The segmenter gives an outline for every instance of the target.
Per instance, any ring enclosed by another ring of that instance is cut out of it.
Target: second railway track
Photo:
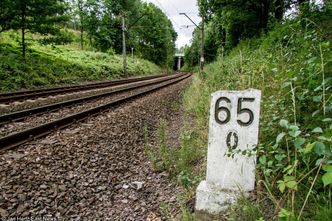
[[[45,135],[56,129],[65,127],[76,121],[80,121],[90,116],[128,100],[177,82],[178,82],[190,76],[187,74],[180,74],[142,82],[129,84],[119,87],[112,92],[101,94],[97,96],[91,96],[87,98],[76,99],[79,105],[71,106],[76,103],[72,101],[61,102],[58,104],[46,105],[50,107],[41,107],[14,113],[11,118],[5,115],[0,117],[0,123],[2,118],[2,126],[0,126],[0,150],[10,149],[11,148],[35,138]],[[17,119],[25,120],[22,122],[9,122],[7,121],[15,119],[15,113]],[[36,114],[40,114],[44,113],[38,117],[33,115]],[[27,117],[30,113],[34,116]],[[45,111],[49,111],[46,114]]]
[[[28,99],[34,99],[40,97],[44,97],[61,94],[75,92],[80,91],[84,91],[94,89],[101,88],[118,85],[134,82],[164,77],[166,75],[157,75],[155,76],[151,76],[139,77],[123,79],[114,80],[96,83],[87,84],[70,86],[52,88],[44,89],[30,90],[14,92],[6,93],[0,93],[0,103],[7,103],[20,101]]]

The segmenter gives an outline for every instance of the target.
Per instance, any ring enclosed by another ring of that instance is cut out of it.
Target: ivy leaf
[[[286,157],[284,154],[277,154],[279,155],[275,155],[275,159],[280,162],[281,161]]]
[[[293,137],[295,138],[296,137],[300,135],[301,133],[301,131],[297,130],[291,130],[293,131],[289,131],[288,134]]]
[[[320,102],[322,100],[322,96],[320,95],[318,96],[314,96],[313,99],[314,102]]]
[[[259,163],[265,165],[266,163],[266,156],[261,156],[259,159]]]
[[[326,172],[322,177],[322,182],[323,180],[324,187],[332,183],[332,172]]]
[[[328,172],[332,172],[332,165],[323,165],[322,167],[324,171]]]
[[[282,84],[282,89],[283,89],[291,85],[291,82],[286,82]]]
[[[287,182],[286,185],[288,188],[295,190],[297,190],[297,182],[294,180]]]
[[[325,151],[325,145],[323,143],[319,142],[315,142],[314,145],[314,150],[316,154],[320,155],[324,155]]]
[[[307,144],[304,150],[304,153],[307,154],[311,152],[314,146],[314,143],[311,143]]]
[[[332,120],[332,118],[326,118],[321,121],[325,122],[331,122]]]
[[[331,142],[332,140],[332,138],[328,138],[324,136],[319,136],[318,139],[325,141]]]
[[[312,117],[313,117],[320,113],[320,110],[317,110],[312,113]]]
[[[285,182],[283,180],[279,180],[278,182],[277,180],[278,188],[279,189],[281,193],[283,193],[286,187]]]
[[[305,143],[305,139],[300,137],[299,137],[295,139],[294,144],[294,145],[296,148],[300,148],[302,144],[303,145]]]
[[[324,158],[321,158],[317,160],[315,164],[315,166],[317,166],[323,162],[324,162]]]
[[[322,128],[318,127],[317,127],[311,132],[316,133],[323,133],[323,132]]]
[[[279,134],[276,139],[276,143],[280,143],[280,142],[286,134],[283,132]]]
[[[322,47],[325,48],[329,48],[330,42],[328,41],[321,43]]]
[[[299,127],[296,125],[291,125],[290,124],[289,129],[296,131],[299,130]]]
[[[283,119],[282,120],[281,119],[279,123],[280,125],[280,126],[284,128],[288,128],[288,121]]]

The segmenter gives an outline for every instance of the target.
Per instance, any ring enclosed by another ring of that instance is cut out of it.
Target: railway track
[[[190,76],[189,74],[177,74],[179,75],[166,76],[160,76],[157,78],[148,79],[137,82],[131,83],[116,87],[112,90],[105,93],[57,103],[26,110],[20,111],[5,115],[0,116],[0,129],[7,131],[2,137],[0,132],[0,150],[7,150],[34,139],[48,134],[55,130],[66,127],[76,122],[82,121],[87,118],[115,106],[132,99],[145,94],[159,89],[178,82]],[[19,124],[24,126],[19,127],[15,126],[15,122],[11,121],[18,121]],[[47,122],[43,122],[46,117],[50,116]],[[27,125],[28,129],[25,128]]]
[[[46,89],[30,90],[14,92],[6,93],[0,93],[0,104],[7,104],[14,101],[16,102],[28,99],[34,99],[40,97],[45,97],[55,95],[68,93],[72,92],[83,91],[94,89],[102,88],[112,86],[124,84],[134,82],[165,77],[165,75],[159,75],[155,76],[151,76],[139,77],[124,79],[114,80],[96,83],[87,84],[81,85],[69,86],[52,88]]]

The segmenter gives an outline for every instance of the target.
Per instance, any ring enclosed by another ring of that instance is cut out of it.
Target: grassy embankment
[[[165,169],[183,185],[185,192],[180,197],[183,204],[183,220],[193,220],[192,216],[184,204],[194,198],[196,188],[200,181],[205,178],[206,158],[208,135],[209,99],[212,92],[220,90],[241,90],[249,88],[256,88],[261,90],[262,94],[259,143],[257,150],[258,157],[256,179],[256,199],[252,201],[242,199],[229,211],[228,220],[327,220],[331,220],[332,214],[332,196],[331,192],[332,180],[332,44],[332,23],[331,16],[322,16],[315,20],[306,19],[290,21],[277,27],[262,38],[244,41],[223,58],[220,58],[215,62],[206,66],[205,73],[194,77],[194,82],[185,93],[186,119],[193,119],[196,126],[185,125],[182,132],[182,144],[180,149],[175,150],[171,148],[166,151],[162,141],[160,151],[152,158],[155,162],[159,162],[159,169]]]
[[[16,90],[21,89],[42,87],[52,85],[74,83],[85,81],[103,80],[108,79],[123,77],[122,70],[122,56],[109,53],[96,52],[89,46],[85,45],[86,50],[79,50],[79,38],[77,33],[71,31],[74,42],[68,45],[44,45],[37,43],[40,36],[28,34],[28,46],[26,62],[27,63],[23,64],[21,56],[20,37],[19,32],[9,31],[10,32],[0,33],[0,91]],[[130,76],[139,75],[157,74],[161,73],[161,69],[151,62],[137,58],[132,59],[131,56],[128,56],[128,72]]]

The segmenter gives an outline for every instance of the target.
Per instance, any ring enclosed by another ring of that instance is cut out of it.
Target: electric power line
[[[176,13],[180,13],[180,12],[177,8],[171,1],[172,0],[168,0],[168,1],[173,8],[178,12]]]
[[[180,25],[176,22],[175,21],[175,20],[171,18],[171,17],[168,13],[167,11],[162,5],[159,1],[160,0],[156,0],[156,1],[161,8],[164,12],[169,18],[171,20],[172,20],[173,23],[180,29],[181,29]]]

